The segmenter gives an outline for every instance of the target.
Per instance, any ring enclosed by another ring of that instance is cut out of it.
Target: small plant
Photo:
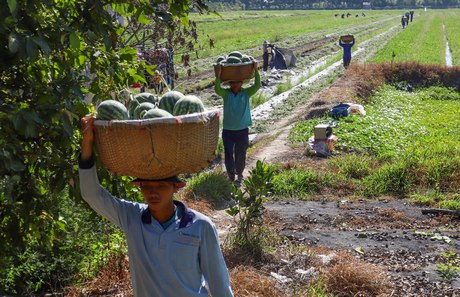
[[[230,236],[233,244],[246,251],[257,258],[261,257],[262,251],[262,246],[261,241],[264,233],[262,228],[264,207],[263,205],[269,195],[271,195],[272,187],[272,181],[275,171],[275,167],[264,163],[258,160],[254,169],[251,170],[250,175],[244,182],[242,187],[238,188],[233,184],[232,200],[236,203],[226,211],[229,214],[236,220],[236,232]]]
[[[444,252],[442,253],[442,257],[448,262],[444,264],[437,265],[437,271],[440,275],[442,279],[446,282],[450,283],[460,275],[460,266],[457,266],[457,264],[460,260],[460,258],[455,251],[449,250],[451,251]]]
[[[277,86],[276,91],[275,89],[274,95],[278,95],[291,89],[292,88],[292,84],[291,80],[287,80],[287,81],[278,85]]]
[[[260,105],[261,105],[266,102],[266,99],[263,94],[259,92],[255,95],[251,97],[251,109],[253,109]]]
[[[371,171],[373,166],[377,162],[373,161],[376,159],[370,156],[366,155],[349,154],[331,159],[331,166],[338,168],[338,173],[347,177],[348,178],[352,178],[359,179],[369,175]]]

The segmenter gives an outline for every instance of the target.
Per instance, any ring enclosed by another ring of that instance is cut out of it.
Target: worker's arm
[[[215,76],[216,76],[214,89],[215,89],[216,94],[224,98],[226,94],[226,90],[220,86],[222,82],[220,78],[221,73],[222,65],[218,63],[218,64],[215,65]]]
[[[250,97],[256,94],[256,92],[260,89],[261,85],[261,81],[259,71],[258,73],[257,63],[255,60],[253,63],[255,74],[255,79],[254,84],[250,87],[246,89],[247,95]]]
[[[92,152],[94,140],[94,129],[93,125],[95,118],[93,117],[85,117],[81,119],[82,129],[81,154],[79,160],[79,167],[80,189],[83,199],[99,214],[103,216],[116,225],[120,227],[127,226],[127,221],[129,217],[126,210],[130,209],[135,212],[137,211],[131,202],[119,199],[113,196],[105,189],[100,184],[97,176],[97,172],[94,159]]]

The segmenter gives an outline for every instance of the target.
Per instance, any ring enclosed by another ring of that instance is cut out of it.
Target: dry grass
[[[319,102],[325,103],[354,102],[366,102],[382,85],[402,82],[406,82],[414,87],[425,87],[437,85],[454,88],[460,91],[460,67],[450,67],[435,65],[420,64],[415,62],[402,62],[400,63],[389,63],[369,64],[365,65],[359,64],[352,64],[345,74],[331,86],[320,93],[315,99],[310,106],[317,107]]]
[[[129,297],[133,296],[129,266],[129,261],[126,255],[118,254],[120,255],[113,255],[108,262],[99,272],[96,278],[88,282],[83,284],[84,285],[83,289],[75,287],[69,288],[68,293],[64,296],[70,297],[105,296],[110,296]]]
[[[265,275],[258,270],[254,268],[247,266],[237,266],[230,270],[230,274],[233,292],[235,297],[264,297],[283,296],[283,293],[276,286],[276,281],[271,277]]]
[[[326,268],[323,273],[324,280],[328,291],[336,296],[344,297],[360,296],[365,297],[388,296],[392,286],[388,278],[383,269],[375,265],[366,263],[354,258],[350,255],[345,253],[339,253],[336,258],[334,258],[332,265]]]

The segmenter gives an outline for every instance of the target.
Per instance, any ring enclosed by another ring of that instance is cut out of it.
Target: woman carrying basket
[[[139,187],[144,197],[145,203],[139,203],[116,198],[99,184],[92,149],[94,141],[93,124],[95,117],[85,117],[81,119],[83,136],[81,146],[81,154],[79,159],[80,187],[82,197],[95,211],[122,229],[126,236],[130,265],[132,283],[135,296],[193,297],[208,296],[206,285],[213,296],[229,297],[233,295],[230,284],[228,271],[220,248],[216,229],[210,218],[194,210],[187,208],[182,202],[173,200],[173,195],[186,184],[176,176],[169,177],[161,180],[146,180],[136,179],[132,183]]]
[[[224,146],[225,165],[229,180],[238,184],[236,185],[241,185],[243,178],[243,172],[245,168],[246,158],[246,153],[249,146],[249,128],[252,124],[250,109],[250,97],[256,94],[261,86],[260,76],[257,67],[257,62],[254,60],[253,65],[255,73],[255,80],[253,85],[246,88],[242,88],[243,81],[239,80],[229,81],[230,89],[221,88],[221,78],[222,65],[218,64],[215,67],[215,73],[216,77],[215,84],[215,92],[223,98],[224,105],[223,110],[223,125],[222,138]],[[235,176],[238,179],[235,181]]]

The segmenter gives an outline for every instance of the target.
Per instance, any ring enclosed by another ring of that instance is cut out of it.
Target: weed
[[[276,86],[276,90],[275,90],[273,95],[275,96],[285,92],[289,90],[294,86],[292,86],[292,82],[289,78],[286,82],[281,83]]]
[[[231,185],[226,178],[224,173],[220,172],[201,172],[188,180],[188,187],[184,191],[183,195],[188,198],[193,199],[203,199],[209,201],[213,203],[219,203],[228,199],[229,195],[231,192]]]
[[[431,206],[435,205],[438,201],[442,201],[444,197],[444,194],[436,190],[431,189],[423,193],[415,193],[411,195],[411,199],[420,204],[425,205]]]
[[[451,251],[443,252],[442,255],[443,259],[444,258],[447,263],[443,264],[437,265],[437,271],[438,273],[444,281],[450,283],[460,275],[460,267],[456,263],[460,262],[460,257],[458,256],[456,251],[455,251],[449,250]]]
[[[319,174],[312,170],[308,169],[298,169],[296,168],[283,171],[276,175],[273,179],[273,187],[274,193],[278,196],[286,195],[289,196],[305,196],[305,194],[311,194],[319,191],[321,188],[330,184],[332,180],[332,174]]]
[[[384,194],[395,194],[399,196],[403,196],[409,192],[410,188],[414,184],[414,179],[412,173],[412,164],[406,160],[401,160],[394,163],[385,164],[370,175],[364,178],[362,182],[363,188],[363,194],[367,196],[378,196]]]
[[[348,178],[360,179],[370,174],[371,170],[375,167],[377,163],[376,159],[368,155],[347,154],[347,155],[340,156],[332,158],[330,164],[333,168],[337,168],[339,174],[346,176]]]
[[[251,104],[251,109],[253,109],[262,104],[266,102],[266,98],[264,96],[261,92],[258,92],[257,94],[251,97],[251,101],[250,106]]]

